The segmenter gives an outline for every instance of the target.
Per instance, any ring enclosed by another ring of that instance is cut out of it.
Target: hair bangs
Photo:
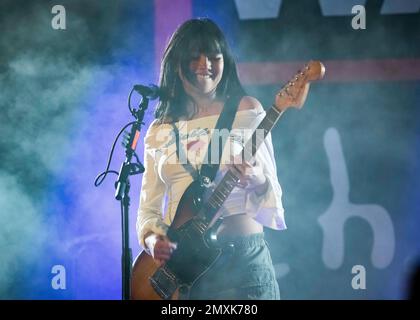
[[[191,40],[186,44],[185,49],[182,53],[181,61],[186,62],[202,54],[209,56],[214,56],[220,54],[224,54],[224,47],[222,43],[216,37],[212,37],[205,33],[201,33],[195,37],[191,38]]]

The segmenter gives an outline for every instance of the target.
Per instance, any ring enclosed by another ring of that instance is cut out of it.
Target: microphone
[[[159,98],[161,95],[160,88],[157,86],[152,84],[148,86],[142,85],[134,85],[133,89],[137,92],[143,96],[143,98],[147,98],[151,100],[153,100]]]

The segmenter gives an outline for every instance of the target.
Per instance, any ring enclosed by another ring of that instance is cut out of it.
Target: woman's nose
[[[210,60],[206,55],[202,54],[201,54],[199,58],[198,64],[199,68],[208,68],[210,65]]]

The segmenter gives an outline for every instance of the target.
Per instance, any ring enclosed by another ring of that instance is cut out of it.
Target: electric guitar
[[[193,181],[184,193],[179,203],[174,220],[168,230],[167,237],[173,242],[177,242],[177,248],[172,254],[170,259],[160,267],[151,256],[144,251],[138,255],[133,265],[131,281],[131,299],[152,300],[170,299],[175,300],[188,296],[189,288],[211,267],[221,254],[221,250],[213,242],[212,231],[219,221],[220,214],[219,210],[239,180],[239,175],[235,170],[233,165],[226,173],[220,182],[210,193],[205,181]],[[248,161],[254,156],[258,148],[285,110],[290,107],[301,108],[305,101],[308,93],[310,82],[324,78],[325,66],[320,61],[311,61],[300,71],[277,93],[274,105],[266,111],[266,115],[244,147],[248,152],[243,152],[244,160]],[[264,135],[256,134],[257,130],[264,130]]]

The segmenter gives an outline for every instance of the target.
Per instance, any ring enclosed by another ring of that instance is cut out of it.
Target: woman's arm
[[[159,127],[152,123],[147,131],[145,138],[144,163],[145,171],[143,175],[141,189],[139,206],[136,225],[139,242],[141,246],[157,260],[161,262],[168,260],[171,252],[177,247],[167,239],[166,234],[168,227],[163,221],[163,206],[166,192],[166,188],[165,184],[160,177],[158,173],[157,164],[155,160],[154,150],[157,146],[156,133]]]

